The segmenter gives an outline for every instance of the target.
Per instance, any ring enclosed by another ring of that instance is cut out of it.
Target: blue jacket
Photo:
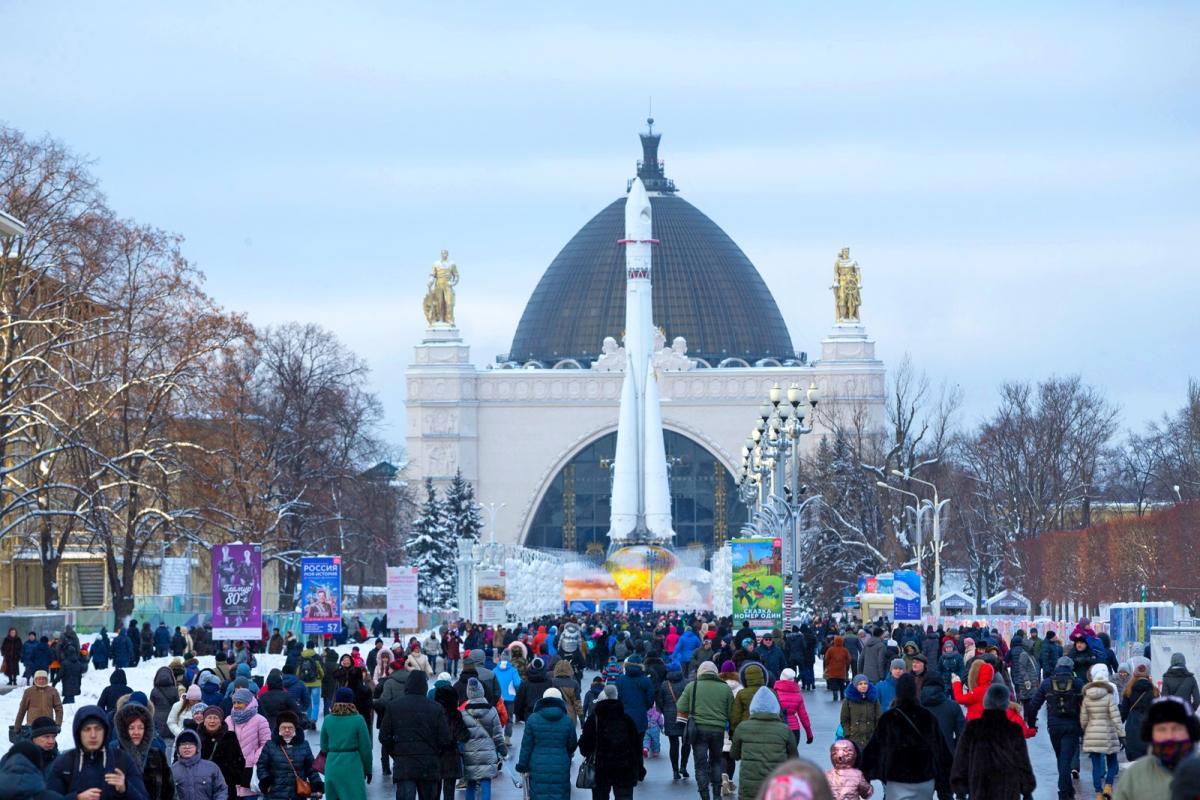
[[[574,722],[567,713],[564,701],[554,698],[542,698],[525,724],[516,771],[528,775],[529,794],[532,800],[570,800],[572,791],[571,761],[578,744]]]
[[[654,691],[652,683],[640,664],[630,663],[625,666],[625,673],[616,680],[618,695],[624,706],[627,715],[631,717],[640,735],[645,733],[647,726],[647,713],[654,701]]]
[[[35,642],[30,665],[34,671],[41,670],[49,670],[51,662],[54,658],[53,653],[49,646],[47,637],[42,637],[39,641]]]
[[[509,661],[502,660],[493,670],[500,687],[501,697],[505,700],[506,706],[510,706],[509,713],[513,713],[511,705],[515,700],[517,690],[521,683],[518,671]]]
[[[303,712],[309,709],[311,695],[304,683],[299,678],[292,674],[284,673],[282,677],[283,685],[284,689],[290,694],[297,705]]]
[[[98,722],[105,730],[105,741],[109,739],[110,725],[107,715],[97,706],[83,706],[76,714],[73,724],[73,734],[76,747],[61,754],[50,767],[47,777],[47,789],[72,797],[91,788],[101,788],[101,800],[149,800],[140,769],[118,745],[110,743],[98,750],[88,753],[83,751],[80,742],[80,731],[86,722]],[[105,774],[115,768],[121,769],[126,779],[126,792],[122,795],[117,795],[114,789],[105,782]]]
[[[108,663],[111,657],[110,644],[106,634],[103,631],[100,636],[93,642],[89,650],[89,657],[96,669],[101,670],[108,668]]]
[[[1063,649],[1056,639],[1046,639],[1043,644],[1040,656],[1040,664],[1042,668],[1043,674],[1051,674],[1056,668],[1056,661],[1063,656]]]
[[[681,669],[684,673],[688,669],[688,665],[695,650],[701,646],[701,640],[689,627],[677,640],[673,654],[672,665]]]
[[[166,651],[170,649],[171,635],[170,630],[161,623],[154,633],[154,646],[156,650]]]
[[[768,672],[768,685],[772,685],[780,676],[783,670],[787,667],[786,658],[781,647],[774,643],[769,647],[763,646],[757,649],[757,660],[765,666]]]
[[[134,644],[125,631],[121,631],[113,641],[112,648],[112,655],[114,666],[118,668],[126,668],[130,667],[134,654]]]
[[[32,671],[33,667],[34,653],[38,643],[37,639],[31,640],[26,639],[22,645],[20,660],[22,664]]]
[[[889,673],[887,677],[876,684],[879,695],[879,701],[881,710],[885,712],[891,708],[894,699],[896,695],[896,679]]]
[[[64,800],[63,795],[46,789],[46,777],[38,766],[24,755],[10,751],[0,761],[0,800]]]

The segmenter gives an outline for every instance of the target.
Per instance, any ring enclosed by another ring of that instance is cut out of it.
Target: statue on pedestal
[[[856,262],[849,258],[849,248],[842,248],[835,264],[835,283],[831,288],[835,295],[836,321],[840,323],[860,321],[859,310],[861,303],[861,291],[860,269]]]
[[[440,260],[432,265],[423,305],[424,315],[430,327],[440,323],[453,327],[454,323],[455,287],[460,279],[456,265],[448,260],[448,251],[443,249]]]

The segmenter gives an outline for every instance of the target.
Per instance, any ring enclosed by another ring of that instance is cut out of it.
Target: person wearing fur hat
[[[325,772],[326,800],[366,800],[366,785],[372,781],[373,747],[371,736],[366,722],[355,704],[354,692],[344,686],[336,691],[331,712],[325,719],[320,731],[320,751],[327,754]]]
[[[1190,705],[1176,697],[1164,696],[1154,701],[1143,720],[1141,732],[1142,738],[1150,743],[1150,752],[1135,761],[1123,771],[1115,788],[1112,800],[1172,800],[1172,780],[1185,776],[1193,781],[1196,767],[1192,766],[1196,742],[1200,740],[1200,722],[1194,714]],[[1185,763],[1190,768],[1183,770]]]
[[[100,800],[150,800],[139,768],[120,746],[108,742],[110,735],[109,716],[97,706],[84,706],[77,711],[72,724],[75,747],[62,753],[51,766],[46,778],[46,788],[69,798],[94,797]]]
[[[1116,700],[1117,695],[1116,686],[1108,680],[1108,671],[1104,664],[1094,664],[1090,673],[1091,680],[1084,686],[1080,722],[1083,731],[1082,752],[1090,756],[1093,786],[1098,800],[1107,800],[1112,797],[1112,789],[1119,767],[1118,754],[1126,743]]]
[[[1032,800],[1036,782],[1021,727],[1013,722],[1009,715],[1011,692],[1002,684],[992,684],[985,690],[979,716],[967,723],[954,757],[951,779],[952,790],[959,795],[991,800]]]
[[[35,719],[39,717],[52,717],[57,725],[61,726],[63,718],[63,704],[58,690],[51,686],[49,673],[45,670],[39,670],[34,673],[32,684],[24,690],[12,728],[19,730],[26,719]]]
[[[841,708],[840,721],[843,735],[854,743],[860,753],[865,749],[875,731],[878,720],[882,712],[877,688],[872,685],[865,674],[858,674],[845,691],[845,699]]]
[[[1121,692],[1120,713],[1123,720],[1126,739],[1126,759],[1133,761],[1145,755],[1148,751],[1149,743],[1141,737],[1142,724],[1152,702],[1160,695],[1150,676],[1150,663],[1147,659],[1136,657],[1130,662],[1131,674],[1124,688]]]
[[[155,732],[153,710],[141,701],[144,695],[133,693],[122,698],[113,719],[118,745],[139,768],[149,800],[174,800],[174,784],[165,752],[165,746]]]
[[[797,747],[795,739],[788,727],[780,718],[780,705],[774,693],[764,685],[757,689],[750,704],[748,717],[739,724],[733,734],[730,756],[741,764],[738,783],[738,800],[754,800],[764,780],[779,764],[797,756]]]
[[[176,736],[175,743],[176,759],[171,768],[171,775],[177,791],[177,800],[228,800],[229,789],[220,770],[216,764],[200,757],[200,736],[193,730],[181,730]]]
[[[310,745],[305,741],[299,715],[291,711],[281,711],[277,718],[275,735],[262,749],[256,763],[256,771],[263,800],[299,800],[297,789],[297,779],[306,781],[311,785],[313,792],[320,792],[324,789],[320,774],[313,767],[314,755]]]
[[[879,780],[885,785],[887,797],[933,798],[935,789],[945,793],[948,789],[952,757],[937,720],[932,713],[919,705],[915,678],[910,674],[902,674],[896,682],[894,702],[891,708],[883,712],[863,753],[863,772],[870,780]]]
[[[217,705],[207,706],[198,732],[201,757],[216,764],[222,775],[232,800],[236,797],[236,787],[240,785],[249,786],[251,781],[251,771],[247,766],[237,735],[226,727],[224,711]]]

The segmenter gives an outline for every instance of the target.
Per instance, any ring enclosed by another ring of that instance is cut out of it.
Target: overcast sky
[[[1182,404],[1189,374],[1200,378],[1200,277],[1196,254],[1200,228],[1200,6],[1194,3],[796,4],[605,3],[600,14],[549,4],[252,3],[26,3],[0,0],[0,119],[33,135],[48,131],[91,159],[113,206],[125,215],[181,233],[213,296],[262,325],[296,319],[322,323],[368,360],[388,415],[388,439],[403,442],[404,369],[424,326],[419,306],[430,262],[446,247],[462,272],[457,317],[478,365],[507,350],[522,307],[547,264],[578,228],[622,191],[634,169],[649,96],[663,141],[660,153],[682,193],[738,241],[772,288],[798,348],[815,353],[831,321],[830,269],[838,248],[849,245],[863,270],[863,317],[883,359],[894,364],[906,352],[934,377],[963,385],[968,421],[989,412],[1001,381],[1079,372],[1121,404],[1132,427]]]

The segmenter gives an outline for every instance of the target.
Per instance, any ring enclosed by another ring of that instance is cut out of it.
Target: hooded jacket
[[[528,775],[529,796],[538,800],[571,800],[571,761],[578,744],[575,727],[571,721],[561,700],[552,697],[541,699],[526,723],[516,768],[517,772]]]
[[[784,719],[790,730],[797,731],[803,728],[808,739],[813,739],[813,732],[802,694],[798,685],[794,680],[787,680],[781,679],[776,681],[774,689],[783,713]]]
[[[110,676],[108,685],[102,692],[98,700],[98,704],[101,709],[110,714],[115,710],[117,701],[122,697],[131,693],[132,689],[128,687],[126,675],[123,669],[117,667]]]
[[[174,673],[169,667],[161,667],[155,672],[153,687],[150,694],[150,699],[154,707],[154,730],[164,739],[171,739],[172,735],[167,724],[168,715],[170,710],[180,697],[178,686]]]
[[[283,675],[279,670],[273,669],[268,675],[266,682],[266,690],[258,697],[258,706],[259,714],[266,718],[269,729],[273,735],[277,730],[277,721],[279,714],[285,711],[301,716],[302,711],[291,694],[284,688]]]
[[[1120,714],[1125,721],[1124,726],[1126,741],[1126,757],[1130,762],[1148,753],[1148,744],[1141,736],[1141,728],[1144,718],[1158,692],[1148,677],[1138,677],[1131,680],[1124,693],[1120,703]]]
[[[145,706],[127,699],[114,714],[114,724],[117,743],[125,754],[139,767],[149,800],[171,800],[174,796],[174,784],[172,780],[163,742],[155,733],[153,712]],[[128,732],[129,726],[135,720],[141,720],[145,731],[141,743],[134,746]]]
[[[14,747],[0,760],[0,800],[67,800],[63,794],[46,789],[46,776],[32,758],[33,753],[21,752],[27,749]],[[36,747],[29,742],[29,746]]]
[[[1182,653],[1174,653],[1171,658],[1171,665],[1164,673],[1162,679],[1162,695],[1167,696],[1173,696],[1178,697],[1186,701],[1194,708],[1200,707],[1200,688],[1194,675],[1187,669],[1185,657]]]
[[[228,800],[230,790],[218,766],[212,762],[202,758],[198,742],[199,738],[193,730],[177,736],[177,743],[180,737],[197,745],[196,751],[192,756],[185,758],[179,755],[171,767],[171,777],[175,787],[177,800]]]
[[[448,722],[441,706],[426,697],[428,686],[426,675],[422,672],[408,673],[403,695],[387,704],[379,736],[381,742],[395,760],[394,777],[396,781],[406,780],[423,781],[440,774],[440,753],[451,745],[451,735]]]
[[[995,675],[993,667],[985,661],[977,660],[971,666],[968,677],[968,685],[973,688],[965,689],[961,681],[954,681],[952,685],[953,697],[957,703],[966,707],[966,717],[968,721],[978,719],[983,710],[982,705],[984,697]]]
[[[830,647],[826,651],[824,655],[824,678],[833,679],[847,680],[849,676],[851,658],[848,650],[844,644],[845,639],[841,636],[834,636]]]
[[[641,665],[634,662],[625,664],[624,673],[616,682],[619,697],[626,713],[633,721],[640,735],[645,733],[647,726],[647,712],[654,702],[654,689],[649,677],[645,675]]]
[[[497,773],[497,761],[507,755],[503,731],[497,711],[489,704],[481,686],[467,686],[468,697],[465,708],[460,712],[469,737],[462,751],[464,776],[469,781],[491,780]]]
[[[759,688],[767,686],[767,672],[763,665],[752,661],[746,661],[739,671],[739,681],[743,688],[736,693],[730,719],[730,731],[734,733],[741,722],[749,718],[751,705]]]
[[[778,765],[797,755],[795,738],[787,726],[780,719],[780,705],[775,695],[769,688],[762,686],[757,690],[749,706],[749,715],[733,733],[730,754],[733,759],[741,762],[738,790],[738,800],[752,800],[757,796],[762,782]]]
[[[85,724],[92,722],[100,724],[104,730],[103,740],[107,742],[110,735],[110,726],[107,714],[97,706],[84,706],[79,709],[75,716],[72,728],[75,747],[61,754],[50,767],[46,784],[48,789],[73,798],[82,792],[92,788],[101,789],[101,800],[150,800],[138,766],[115,744],[105,744],[95,751],[88,752],[83,749],[81,742],[81,731]],[[126,792],[118,796],[114,789],[105,782],[105,774],[115,768],[121,769],[126,778]]]
[[[845,696],[840,713],[840,723],[845,737],[853,742],[861,751],[865,749],[875,730],[877,722],[882,712],[880,707],[878,691],[874,685],[869,685],[865,695],[860,692],[855,684],[850,684],[845,691]]]
[[[516,720],[524,722],[533,714],[537,704],[541,699],[547,689],[551,688],[551,683],[546,674],[544,667],[536,666],[531,662],[526,668],[523,680],[517,690],[515,702]]]
[[[936,718],[940,730],[952,754],[955,750],[958,742],[966,725],[965,715],[959,705],[947,699],[945,692],[940,684],[928,680],[919,692],[919,703]]]
[[[500,696],[505,702],[507,706],[512,706],[516,699],[516,693],[522,682],[519,672],[509,659],[502,658],[493,671],[500,687]]]
[[[1119,752],[1121,748],[1119,738],[1123,736],[1123,731],[1120,715],[1114,700],[1116,693],[1115,685],[1103,680],[1090,682],[1084,686],[1083,699],[1080,714],[1080,723],[1083,730],[1083,739],[1082,752],[1087,753],[1113,754]]]
[[[863,771],[867,778],[884,782],[921,783],[931,780],[944,791],[949,785],[952,756],[935,717],[917,702],[915,680],[906,675],[897,681],[897,691],[893,707],[882,714],[877,722],[875,731],[863,754]]]

